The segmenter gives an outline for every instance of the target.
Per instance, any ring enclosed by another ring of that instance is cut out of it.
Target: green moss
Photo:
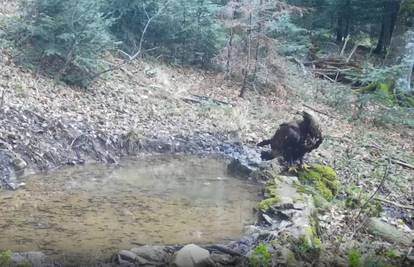
[[[267,182],[264,192],[264,195],[265,199],[260,202],[259,207],[261,211],[265,212],[269,210],[272,206],[277,204],[281,201],[277,193],[277,186],[276,182],[278,181],[278,177],[277,176]]]
[[[381,83],[380,81],[372,82],[366,86],[356,89],[355,91],[362,94],[375,93],[382,97],[382,98],[387,99],[392,102],[395,102],[396,100],[393,90],[395,85],[395,81],[390,79],[387,80]]]
[[[348,253],[348,263],[350,267],[357,267],[361,266],[362,262],[361,261],[361,256],[359,252],[355,249],[351,249]]]
[[[395,81],[393,80],[387,80],[386,82],[382,83],[378,83],[377,86],[377,90],[382,93],[386,95],[393,95],[393,89],[395,85]]]
[[[308,170],[304,170],[299,173],[299,180],[303,183],[312,185],[316,189],[319,194],[329,201],[333,199],[333,197],[339,192],[340,183],[336,173],[331,167],[327,166],[319,165],[315,165]]]
[[[361,93],[365,94],[363,93],[367,93],[374,92],[375,91],[377,87],[377,83],[376,82],[372,82],[366,86],[362,87],[359,88],[354,91],[356,92]]]
[[[260,210],[264,212],[268,211],[271,207],[279,203],[280,201],[281,200],[277,197],[270,197],[272,198],[268,198],[261,201],[259,205]]]
[[[329,203],[325,198],[320,195],[314,195],[313,198],[313,202],[315,207],[317,208],[321,208],[323,209],[329,207],[330,204]]]
[[[398,259],[399,257],[399,256],[395,250],[389,250],[388,252],[387,250],[386,257],[387,257],[391,259]]]
[[[269,185],[265,187],[265,193],[264,193],[266,198],[268,198],[276,196],[277,192],[277,186],[275,185]]]

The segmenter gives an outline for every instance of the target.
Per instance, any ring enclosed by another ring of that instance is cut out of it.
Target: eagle
[[[322,133],[318,124],[311,114],[305,111],[304,110],[301,114],[303,118],[301,120],[284,123],[281,124],[271,139],[264,140],[256,145],[262,147],[268,145],[271,147],[271,151],[262,151],[261,156],[262,160],[271,160],[277,157],[281,157],[288,163],[289,171],[296,171],[295,163],[299,160],[301,168],[307,168],[303,163],[303,159],[304,155],[319,147],[323,141]]]

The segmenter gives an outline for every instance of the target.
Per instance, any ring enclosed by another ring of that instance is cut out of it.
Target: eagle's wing
[[[283,125],[282,123],[272,139],[276,141],[271,144],[273,150],[274,149],[279,150],[292,149],[290,148],[295,147],[300,143],[301,139],[301,135],[299,126],[297,124],[293,123],[283,123]]]
[[[306,152],[309,152],[313,150],[318,148],[321,144],[323,142],[323,138],[321,133],[319,129],[314,129],[314,133],[313,134],[309,134],[305,137],[303,142],[303,146]]]

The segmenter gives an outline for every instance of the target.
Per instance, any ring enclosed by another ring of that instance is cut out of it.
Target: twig
[[[402,209],[413,210],[414,210],[414,206],[409,206],[411,205],[406,206],[389,200],[378,197],[373,198],[378,201],[383,202],[387,204],[389,204]]]
[[[317,109],[310,106],[306,104],[303,104],[303,106],[308,108],[316,112],[329,117],[334,119],[338,119],[337,118],[325,112],[318,110]]]
[[[388,161],[388,165],[387,165],[383,176],[380,182],[380,183],[374,192],[369,198],[361,207],[358,214],[357,215],[355,219],[355,221],[358,219],[364,209],[365,209],[369,202],[371,202],[374,198],[378,192],[382,187],[383,186],[385,181],[388,177],[389,173],[389,169],[391,164],[391,160],[389,158]]]

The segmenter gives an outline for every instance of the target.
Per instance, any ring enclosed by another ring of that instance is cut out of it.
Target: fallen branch
[[[335,80],[331,78],[327,75],[321,72],[314,71],[315,74],[322,76],[326,79],[334,83],[336,82]],[[338,71],[337,73],[339,73]]]
[[[345,40],[343,47],[340,53],[340,56],[343,56],[345,51],[347,47],[347,45],[350,39],[350,35],[348,35]]]
[[[346,63],[349,63],[352,57],[360,45],[358,42],[356,45],[355,43],[355,45],[348,57],[346,61]]]
[[[334,119],[338,119],[337,118],[325,112],[318,110],[317,109],[310,106],[306,104],[303,104],[303,106],[308,108],[316,112],[329,117]]]
[[[389,204],[398,208],[410,210],[414,210],[414,206],[408,205],[404,205],[394,202],[390,200],[384,199],[379,197],[375,197],[374,199],[381,202],[388,204]]]
[[[407,168],[414,170],[414,165],[412,165],[410,164],[397,159],[391,158],[390,159],[392,163],[393,163],[401,166]]]

